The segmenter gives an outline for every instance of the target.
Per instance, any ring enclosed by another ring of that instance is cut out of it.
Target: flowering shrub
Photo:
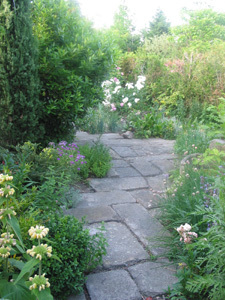
[[[104,106],[110,109],[112,112],[118,110],[121,114],[125,114],[132,108],[136,108],[140,107],[140,103],[143,102],[144,91],[145,81],[146,80],[145,76],[140,75],[135,83],[129,82],[125,83],[121,77],[123,74],[118,72],[118,77],[111,78],[111,79],[103,82],[102,84],[103,90],[104,88],[105,99],[103,102]]]
[[[1,296],[10,300],[13,299],[18,299],[31,300],[36,299],[40,300],[44,298],[47,300],[53,300],[49,289],[50,285],[47,278],[45,278],[45,274],[42,274],[42,263],[41,261],[44,256],[51,257],[52,247],[47,245],[41,244],[40,240],[46,236],[49,230],[43,226],[30,227],[29,234],[32,239],[38,239],[38,245],[32,248],[27,250],[27,253],[31,255],[33,258],[25,263],[23,261],[28,258],[25,255],[25,250],[18,221],[15,217],[16,214],[13,206],[9,207],[15,200],[13,197],[15,190],[10,186],[13,176],[9,176],[8,174],[0,174],[0,194],[1,204],[4,208],[1,209],[1,216],[2,228],[5,232],[1,233],[0,244],[0,290]],[[29,278],[27,283],[28,276],[38,264],[39,266],[39,274]],[[16,272],[12,272],[12,267],[16,267],[20,269],[21,273]],[[17,255],[20,257],[20,261],[15,260],[13,257]]]

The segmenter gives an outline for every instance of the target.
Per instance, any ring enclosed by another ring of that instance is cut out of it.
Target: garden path
[[[90,187],[81,191],[82,199],[75,208],[70,209],[65,212],[80,219],[85,215],[91,233],[95,233],[104,220],[106,231],[105,235],[108,243],[107,254],[103,259],[103,265],[87,277],[84,293],[78,296],[70,296],[67,300],[131,300],[156,299],[165,299],[163,295],[168,286],[176,282],[174,266],[171,266],[163,256],[163,249],[153,240],[157,235],[167,234],[156,217],[159,196],[165,191],[166,187],[165,183],[167,174],[174,166],[174,160],[173,149],[174,141],[165,140],[157,138],[145,139],[125,139],[120,135],[115,133],[99,135],[92,135],[82,132],[76,132],[76,144],[81,145],[99,140],[110,148],[113,166],[106,178],[89,180]]]

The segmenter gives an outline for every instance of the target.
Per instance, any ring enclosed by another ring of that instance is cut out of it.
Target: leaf
[[[8,282],[7,280],[1,280],[0,283],[1,299],[10,300],[35,300],[35,297],[31,295],[31,293],[29,289],[25,286],[25,284],[20,282],[19,284],[16,284],[12,282]]]
[[[24,251],[24,246],[22,238],[19,224],[17,220],[14,216],[11,216],[10,220],[9,217],[7,221],[14,231],[21,244],[21,245],[23,248]]]
[[[38,264],[39,264],[40,261],[37,259],[34,258],[32,259],[26,263],[18,276],[15,282],[16,283],[27,273],[31,271],[32,268]]]
[[[41,291],[41,293],[38,289],[34,289],[33,291],[33,293],[37,298],[39,300],[53,300],[53,296],[52,296],[49,288],[47,288]]]
[[[52,255],[51,258],[52,258],[62,263],[62,262],[58,256],[54,255]]]
[[[9,261],[11,265],[16,267],[20,270],[22,270],[23,266],[24,268],[25,263],[21,261],[11,258],[10,257]]]

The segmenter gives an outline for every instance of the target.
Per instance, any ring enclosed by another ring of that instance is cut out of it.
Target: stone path
[[[106,231],[105,235],[108,243],[107,254],[103,259],[103,265],[88,276],[85,287],[85,293],[78,296],[70,296],[67,300],[141,300],[151,297],[155,299],[165,299],[163,295],[168,286],[176,282],[174,266],[169,265],[166,259],[162,258],[163,250],[153,239],[158,235],[167,234],[156,217],[158,197],[165,189],[165,182],[168,171],[174,167],[173,141],[154,139],[141,140],[137,139],[125,139],[118,134],[102,134],[100,141],[110,148],[113,166],[106,178],[89,180],[90,187],[89,191],[83,192],[82,197],[76,208],[67,210],[65,214],[70,214],[80,219],[85,215],[91,233],[95,233],[104,220]],[[98,141],[99,135],[91,135],[79,131],[76,136],[78,145]],[[151,260],[152,256],[156,256],[156,260]]]

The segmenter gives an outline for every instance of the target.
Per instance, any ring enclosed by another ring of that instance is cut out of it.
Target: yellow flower
[[[50,287],[50,283],[48,282],[48,278],[45,278],[45,274],[44,274],[40,276],[36,275],[34,277],[30,277],[29,280],[30,282],[31,280],[32,284],[29,288],[30,290],[38,288],[39,291],[44,290],[47,286],[47,288]]]
[[[31,237],[31,238],[35,239],[33,238],[41,239],[47,235],[49,230],[50,229],[46,228],[43,226],[36,225],[36,227],[34,227],[32,226],[29,230],[28,232]]]
[[[51,252],[52,254],[52,247],[47,245],[48,244],[40,244],[42,245],[34,246],[33,245],[32,249],[28,249],[27,252],[27,253],[33,257],[35,257],[37,259],[42,260],[43,256],[46,255],[49,257],[53,256],[52,255]]]

